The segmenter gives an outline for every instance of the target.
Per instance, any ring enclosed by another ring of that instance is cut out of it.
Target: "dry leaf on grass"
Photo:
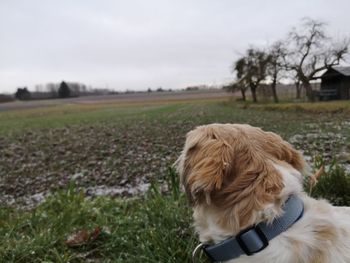
[[[69,235],[66,241],[66,245],[70,247],[78,247],[94,241],[96,240],[101,233],[101,228],[99,227],[97,227],[90,231],[85,229],[84,230],[80,230]]]
[[[309,186],[310,186],[309,190],[310,194],[312,189],[317,183],[318,179],[324,172],[324,166],[322,166],[314,173],[316,174],[311,175],[309,181]]]

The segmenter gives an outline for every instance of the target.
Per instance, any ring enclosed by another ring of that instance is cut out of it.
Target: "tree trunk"
[[[257,102],[256,87],[255,85],[252,85],[250,86],[252,95],[253,101],[255,104]]]
[[[245,90],[243,89],[241,89],[242,99],[243,101],[247,101],[246,100]]]
[[[300,85],[300,81],[296,81],[298,82],[295,82],[296,90],[296,99],[301,99],[301,91],[302,85]]]
[[[274,79],[271,85],[272,92],[273,96],[274,102],[277,103],[279,102],[276,89],[277,82],[276,79]]]
[[[313,91],[310,83],[308,82],[310,81],[303,81],[303,84],[302,82],[304,89],[305,87],[306,93],[306,95],[309,101],[314,102],[315,100],[314,92]]]

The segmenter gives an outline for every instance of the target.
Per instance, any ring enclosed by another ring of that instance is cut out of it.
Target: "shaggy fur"
[[[263,221],[270,222],[282,214],[282,205],[291,194],[296,194],[301,197],[304,202],[305,209],[303,217],[289,229],[272,240],[266,249],[252,256],[243,256],[229,262],[277,262],[292,263],[350,262],[350,209],[333,207],[325,201],[312,199],[302,191],[302,175],[306,170],[305,162],[299,152],[277,135],[248,125],[232,124],[213,124],[199,127],[188,133],[183,151],[175,164],[179,173],[189,201],[193,208],[193,215],[196,229],[202,243],[217,243],[236,234],[247,227]]]

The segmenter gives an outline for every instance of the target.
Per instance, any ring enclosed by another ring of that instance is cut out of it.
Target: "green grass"
[[[259,104],[255,105],[229,102],[223,100],[163,102],[115,105],[111,104],[68,105],[34,109],[0,112],[0,203],[4,194],[12,197],[21,205],[21,197],[49,190],[53,192],[46,201],[31,211],[2,204],[0,211],[0,262],[189,262],[191,252],[197,241],[191,223],[191,211],[178,187],[178,178],[169,168],[179,155],[187,132],[197,126],[214,122],[227,123],[248,123],[279,134],[286,140],[292,140],[296,135],[301,138],[293,144],[312,158],[317,167],[321,165],[327,166],[326,173],[320,178],[319,183],[312,191],[312,195],[327,198],[337,205],[349,205],[350,182],[349,177],[341,167],[342,163],[333,159],[341,152],[350,153],[350,104],[346,102],[318,103],[312,104],[301,103]],[[122,184],[136,185],[140,176],[154,185],[145,195],[136,197],[109,197],[87,198],[83,192],[84,187],[99,185],[117,186]],[[79,229],[91,230],[98,226],[103,228],[103,233],[98,239],[77,248],[69,248],[65,242],[68,236]],[[161,186],[165,181],[171,187],[165,193]],[[72,180],[73,174],[82,174],[79,178]]]
[[[324,168],[322,173],[318,179],[315,186],[310,185],[310,181],[306,178],[304,186],[306,192],[310,195],[316,198],[322,198],[326,199],[336,206],[350,206],[350,175],[346,173],[344,169],[334,160],[329,164],[325,163],[323,159],[319,156],[316,156],[315,161],[315,167],[319,168],[323,167]]]
[[[340,112],[345,112],[350,113],[350,100],[345,100],[343,101],[334,101],[316,102],[312,103],[304,102],[297,103],[287,102],[289,101],[276,104],[270,103],[264,103],[256,104],[248,103],[248,105],[253,108],[258,108],[268,110],[282,110],[293,111],[313,113],[324,113],[331,112],[335,113]]]
[[[78,192],[72,183],[67,189],[58,191],[50,196],[43,204],[29,212],[22,212],[9,208],[0,211],[0,254],[1,262],[84,262],[88,259],[95,262],[189,262],[191,250],[197,241],[192,230],[190,216],[190,211],[187,206],[183,195],[179,193],[178,182],[173,172],[169,172],[168,176],[172,177],[173,187],[169,194],[161,194],[158,186],[154,185],[144,197],[126,199],[102,197],[91,200],[86,200],[83,194]],[[68,236],[76,230],[87,229],[92,229],[98,226],[104,230],[97,239],[76,248],[69,248],[65,242]]]
[[[162,112],[171,111],[177,104],[171,104],[169,105],[146,105],[137,107],[128,105],[124,106],[96,105],[64,105],[45,108],[21,110],[5,112],[0,113],[0,134],[7,134],[13,132],[22,132],[33,129],[54,128],[70,125],[77,125],[92,124],[99,122],[121,121],[127,119],[131,119],[136,116],[138,117],[147,115],[148,116]]]

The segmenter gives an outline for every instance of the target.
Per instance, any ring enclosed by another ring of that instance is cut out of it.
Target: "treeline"
[[[45,85],[36,85],[36,91],[30,92],[27,87],[19,87],[14,95],[14,97],[19,100],[30,100],[47,99],[63,98],[80,97],[78,96],[96,95],[109,94],[114,92],[104,89],[95,89],[88,87],[84,84],[76,82],[67,82],[63,81],[60,83],[49,83]]]
[[[341,40],[335,41],[326,33],[326,25],[324,22],[315,20],[308,18],[304,18],[300,26],[291,29],[285,38],[277,41],[271,45],[264,48],[251,47],[247,49],[243,55],[232,64],[232,71],[236,80],[232,83],[223,87],[227,90],[233,92],[240,91],[242,95],[242,100],[246,101],[246,91],[250,90],[253,102],[258,102],[257,91],[262,85],[269,85],[270,87],[272,96],[275,102],[279,101],[277,90],[277,84],[283,79],[295,82],[296,92],[296,98],[300,100],[302,91],[304,90],[309,101],[314,101],[316,97],[316,93],[313,89],[311,82],[319,78],[319,73],[333,66],[337,65],[344,60],[349,51],[349,39],[345,38]]]

